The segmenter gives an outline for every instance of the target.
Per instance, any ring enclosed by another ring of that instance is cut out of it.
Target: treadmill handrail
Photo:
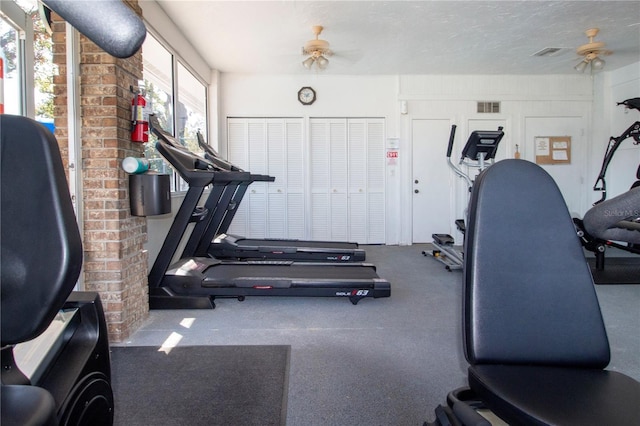
[[[202,150],[203,149],[206,158],[213,162],[214,162],[224,169],[232,171],[244,171],[244,170],[236,166],[227,160],[222,158],[204,139],[203,135],[198,130],[196,134],[198,144]]]
[[[160,138],[156,143],[156,148],[161,154],[174,168],[183,179],[191,186],[199,186],[203,187],[209,185],[213,180],[215,175],[215,171],[212,164],[201,158],[167,143]]]

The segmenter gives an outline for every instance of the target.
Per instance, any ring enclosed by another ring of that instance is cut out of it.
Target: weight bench
[[[503,160],[481,173],[475,183],[471,196],[466,234],[463,279],[463,343],[468,366],[468,387],[449,393],[446,406],[436,408],[436,421],[430,425],[463,424],[489,424],[473,407],[486,407],[505,422],[515,425],[623,425],[640,424],[640,383],[619,372],[604,370],[610,360],[610,349],[591,274],[565,202],[553,179],[539,166],[525,160]]]

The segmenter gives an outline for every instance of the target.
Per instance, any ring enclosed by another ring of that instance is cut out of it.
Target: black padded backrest
[[[502,160],[481,173],[475,182],[469,206],[469,215],[465,238],[463,322],[465,355],[470,364],[522,364],[594,367],[602,368],[609,363],[609,346],[591,275],[571,218],[560,191],[551,177],[539,166],[525,160]]]
[[[80,272],[82,261],[82,245],[57,142],[54,136],[41,124],[23,116],[0,115],[1,205],[1,266],[0,270],[1,306],[1,336],[2,346],[18,343],[34,338],[46,329],[73,289]]]

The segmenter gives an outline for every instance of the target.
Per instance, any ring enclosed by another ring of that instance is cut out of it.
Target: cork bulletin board
[[[538,164],[544,165],[565,164],[571,164],[571,136],[540,136],[534,138],[536,162]]]

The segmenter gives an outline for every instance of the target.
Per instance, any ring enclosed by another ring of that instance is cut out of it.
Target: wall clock
[[[311,105],[316,99],[316,93],[314,89],[310,87],[302,87],[298,92],[298,100],[304,105]]]

